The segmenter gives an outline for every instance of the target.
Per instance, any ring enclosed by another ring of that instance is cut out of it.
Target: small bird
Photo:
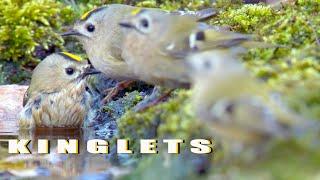
[[[92,66],[78,56],[65,52],[61,52],[50,55],[37,65],[33,72],[31,82],[24,99],[23,105],[24,107],[20,114],[19,123],[21,129],[30,129],[36,127],[80,127],[90,110],[90,104],[92,101],[92,92],[86,80],[89,75],[100,73],[98,71],[92,68]]]
[[[279,99],[274,98],[266,85],[253,77],[238,60],[235,53],[217,50],[213,50],[192,56],[190,56],[188,61],[193,70],[193,102],[198,119],[207,124],[210,128],[213,135],[218,138],[224,143],[231,142],[230,144],[243,147],[256,146],[262,148],[266,147],[265,143],[272,139],[282,140],[294,137],[302,132],[308,132],[314,123],[301,117],[287,108]]]
[[[197,18],[190,16],[182,16],[170,14],[165,14],[157,11],[143,10],[132,16],[124,19],[119,23],[124,31],[125,37],[123,41],[122,52],[122,56],[134,73],[141,80],[154,85],[158,85],[170,88],[188,87],[190,83],[190,72],[186,60],[187,57],[193,54],[214,49],[227,49],[237,47],[243,47],[243,49],[250,47],[253,43],[252,36],[228,31],[219,31],[208,26],[203,26],[203,24],[198,22]]]
[[[109,5],[100,7],[92,10],[84,14],[79,21],[76,22],[70,31],[63,33],[62,36],[75,36],[83,46],[93,66],[98,70],[105,74],[110,78],[121,81],[112,92],[108,93],[112,96],[127,86],[134,80],[140,80],[127,65],[122,56],[122,49],[121,45],[123,40],[123,34],[119,25],[120,20],[139,12],[142,8],[127,5],[117,4],[111,4]],[[176,14],[183,16],[194,17],[198,20],[203,20],[218,13],[213,8],[209,8],[203,10],[192,12],[194,11],[176,11],[171,13]],[[152,11],[156,11],[160,13],[170,13],[159,9],[152,9],[148,8]]]

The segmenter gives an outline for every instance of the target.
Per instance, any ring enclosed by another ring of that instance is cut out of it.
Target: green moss
[[[201,156],[193,154],[188,151],[184,151],[179,155],[168,154],[164,152],[157,155],[146,156],[141,162],[137,168],[131,173],[126,176],[119,178],[125,180],[125,179],[132,180],[147,180],[152,179],[156,177],[162,177],[159,179],[191,179],[189,180],[196,179],[207,179],[206,176],[198,176],[202,172],[207,170],[210,166],[210,156]],[[181,164],[183,161],[183,165]]]
[[[318,41],[320,36],[320,14],[320,0],[298,0],[294,5],[286,5],[278,10],[262,4],[252,5],[244,5],[231,0],[229,1],[217,1],[216,6],[220,9],[220,14],[209,21],[210,24],[230,26],[232,30],[244,33],[253,34],[260,40],[275,45],[275,48],[253,49],[243,56],[242,60],[248,69],[257,77],[264,80],[272,89],[282,94],[282,98],[292,109],[305,117],[320,120],[320,46]],[[318,176],[317,168],[320,158],[319,153],[306,144],[308,140],[277,142],[265,157],[254,162],[250,165],[241,163],[227,163],[228,167],[218,163],[212,170],[209,177],[236,177],[240,179],[255,179],[259,178],[272,179],[299,179],[307,177],[313,178]],[[119,121],[119,132],[118,137],[128,137],[132,139],[151,138],[175,137],[187,139],[204,133],[204,127],[195,120],[190,100],[191,91],[177,90],[175,95],[169,101],[154,107],[142,113],[127,112]],[[159,158],[150,157],[143,159],[138,169],[134,172],[134,177],[141,178],[147,167],[158,167]],[[184,165],[184,160],[181,161],[177,164]],[[152,133],[147,132],[152,129]]]
[[[133,107],[142,99],[141,95],[136,91],[132,91],[134,92],[127,93],[124,97],[119,99],[115,101],[112,101],[104,106],[103,109],[104,112],[108,113],[110,117],[115,120],[119,118],[129,109]]]
[[[25,1],[21,0],[17,1],[9,0],[1,0],[0,3],[0,60],[11,60],[20,64],[26,64],[32,62],[36,62],[38,58],[35,58],[35,51],[36,47],[41,47],[47,50],[52,46],[62,48],[63,40],[57,32],[65,22],[69,22],[73,18],[71,8],[63,5],[52,0],[45,0]]]
[[[276,143],[270,151],[258,161],[251,162],[246,164],[233,162],[228,164],[228,166],[219,166],[212,170],[211,177],[235,177],[238,179],[292,179],[296,180],[301,179],[312,179],[317,178],[319,172],[317,167],[320,161],[320,156],[319,152],[315,149],[309,149],[294,141],[288,141],[284,142],[280,142]]]
[[[205,7],[212,5],[211,4],[209,0],[198,1],[180,0],[168,1],[170,0],[144,0],[140,1],[135,1],[135,3],[133,5],[144,7],[154,7],[172,11],[179,9],[189,10],[193,10]]]
[[[97,0],[80,0],[75,4],[71,1],[67,2],[74,7],[74,9],[80,11],[78,12],[83,12],[86,10],[105,4],[112,4],[116,3],[121,4],[128,4],[130,5],[142,7],[159,8],[167,10],[174,10],[181,9],[192,10],[201,8],[209,6],[211,6],[211,4],[210,0],[195,1],[183,0],[173,0],[175,1],[167,0],[105,0],[101,1]]]
[[[129,138],[134,142],[134,140],[146,138],[167,138],[178,138],[188,140],[196,136],[200,136],[200,134],[204,132],[200,129],[201,125],[195,120],[192,108],[189,97],[192,92],[184,90],[180,90],[175,92],[174,97],[167,102],[158,105],[150,108],[145,111],[140,113],[130,111],[124,114],[118,121],[118,136],[115,138]],[[134,148],[138,148],[138,145],[134,143],[133,146]]]
[[[297,5],[291,6],[287,6],[280,10],[274,10],[270,7],[262,4],[254,5],[240,5],[238,4],[222,8],[221,13],[210,21],[211,24],[224,25],[232,26],[232,30],[255,34],[262,39],[275,45],[279,48],[252,49],[243,59],[249,70],[258,77],[265,80],[273,89],[283,93],[284,100],[296,111],[310,118],[319,119],[319,115],[320,99],[319,95],[320,89],[319,81],[320,75],[319,53],[320,48],[315,41],[319,33],[312,30],[308,22],[312,22],[316,27],[320,26],[320,19],[318,15],[320,9],[320,5],[318,1],[298,1]],[[167,102],[147,110],[146,112],[140,113],[128,112],[119,122],[119,136],[123,137],[142,138],[146,135],[144,130],[151,126],[159,124],[156,130],[157,137],[163,137],[168,136],[173,137],[188,138],[195,134],[199,128],[194,120],[194,117],[189,97],[191,92],[182,90],[177,92],[177,95]],[[132,135],[133,128],[137,131]],[[216,4],[222,6],[221,1]]]
[[[249,5],[245,5],[235,8],[229,8],[222,12],[221,13],[217,18],[218,20],[213,23],[222,24],[226,24],[232,27],[234,30],[239,31],[246,32],[250,32],[254,31],[257,25],[260,25],[266,23],[269,19],[273,19],[274,18],[274,14],[273,10],[269,7],[262,5],[255,5],[247,4]]]
[[[200,156],[194,157],[193,162],[186,158],[185,153],[183,153],[178,156],[161,154],[145,157],[134,172],[120,179],[150,179],[150,177],[163,177],[163,179],[244,179],[242,180],[251,179],[292,179],[296,180],[303,179],[316,179],[318,176],[318,165],[320,162],[320,153],[316,150],[311,150],[300,145],[293,141],[285,142],[278,142],[269,152],[266,156],[260,157],[261,160],[247,163],[232,161],[232,163],[226,163],[214,164],[209,173],[205,175],[201,176],[196,172],[194,168],[197,167],[194,160]],[[169,160],[166,166],[162,165]],[[203,167],[205,162],[201,162]]]
[[[309,118],[320,119],[319,103],[320,99],[316,92],[320,92],[320,87],[318,83],[307,83],[319,80],[320,69],[319,52],[320,48],[319,43],[320,32],[316,27],[320,27],[320,1],[304,0],[300,0],[294,5],[287,5],[283,8],[279,10],[274,10],[270,7],[262,4],[225,7],[219,15],[210,21],[211,24],[220,25],[229,25],[233,30],[245,33],[254,34],[262,40],[279,47],[274,48],[254,49],[249,52],[243,59],[249,70],[253,72],[256,76],[265,80],[273,89],[282,93],[283,97],[293,109]]]

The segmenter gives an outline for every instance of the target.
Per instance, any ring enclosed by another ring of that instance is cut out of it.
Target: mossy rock
[[[222,12],[210,21],[211,24],[228,25],[232,27],[232,29],[246,33],[252,33],[263,39],[267,42],[273,43],[280,46],[285,45],[285,47],[281,47],[261,49],[253,49],[243,57],[243,61],[251,72],[268,83],[274,90],[283,93],[283,99],[296,111],[303,114],[312,119],[320,119],[319,112],[320,103],[319,94],[320,90],[319,81],[320,76],[319,51],[320,46],[317,45],[315,35],[320,35],[320,32],[315,34],[311,32],[308,23],[297,21],[287,22],[293,16],[318,14],[320,9],[314,7],[320,7],[320,1],[299,1],[293,6],[289,5],[280,10],[274,10],[270,7],[262,4],[254,5],[240,5],[222,8]],[[190,101],[191,91],[181,90],[177,90],[174,96],[167,102],[149,109],[144,113],[128,112],[119,120],[119,137],[130,137],[133,128],[137,132],[144,132],[144,128],[148,128],[152,125],[159,123],[157,130],[157,137],[161,136],[184,137],[188,138],[192,134],[198,130]],[[291,40],[278,38],[285,36],[291,36],[291,29],[300,29],[300,35],[303,35],[303,43],[297,46],[295,41],[298,37],[292,36]],[[317,22],[320,20],[319,16],[311,16],[307,21]],[[134,133],[134,138],[143,138],[143,133]],[[236,23],[239,21],[244,21],[246,22]]]
[[[264,4],[246,5],[230,0],[231,1],[217,1],[216,5],[221,13],[208,21],[211,25],[228,25],[234,31],[256,35],[258,40],[273,44],[274,48],[252,49],[246,54],[241,59],[249,71],[269,85],[271,89],[281,94],[283,99],[293,110],[307,118],[311,119],[320,120],[320,58],[319,53],[320,47],[319,42],[320,30],[316,28],[320,26],[320,0],[299,0],[292,4],[285,5],[280,9],[275,9]],[[119,133],[117,137],[121,138],[125,137],[130,139],[153,138],[161,139],[166,137],[190,139],[200,134],[205,137],[205,127],[195,119],[190,99],[193,91],[176,90],[174,95],[169,101],[149,109],[143,113],[128,112],[118,121]],[[289,142],[280,142],[274,146],[262,161],[258,160],[252,165],[237,163],[226,166],[215,166],[209,174],[209,178],[236,177],[241,179],[272,178],[284,179],[289,178],[298,179],[304,177],[318,177],[317,164],[320,160],[319,152],[294,140]],[[159,158],[145,157],[141,162],[139,168],[134,173],[134,177],[144,178],[141,168],[146,167],[144,163],[149,167],[158,166]],[[183,167],[183,160],[179,164]],[[147,130],[153,130],[151,134]],[[299,168],[304,167],[305,171]],[[150,168],[149,170],[156,171]]]
[[[189,96],[191,95],[191,91],[183,90],[178,90],[174,93],[174,97],[167,102],[158,105],[150,108],[145,111],[146,112],[139,113],[131,111],[126,112],[118,121],[119,132],[117,138],[128,138],[132,141],[139,139],[148,138],[178,138],[188,140],[196,136],[200,136],[204,131],[200,130],[201,125],[195,120],[191,105]],[[132,147],[135,149],[139,149],[139,144],[135,142]]]
[[[320,31],[316,27],[320,27],[320,1],[304,0],[299,0],[293,5],[286,5],[281,9],[275,11],[272,7],[261,4],[255,5],[232,6],[223,10],[219,15],[210,21],[211,24],[220,25],[228,25],[235,31],[253,34],[260,39],[270,44],[274,44],[275,48],[253,49],[243,57],[243,61],[251,72],[258,77],[265,80],[274,90],[282,93],[283,97],[289,105],[296,111],[312,119],[320,119],[319,104],[320,100],[317,92],[320,92],[319,80],[320,76],[320,58],[319,54],[320,46]]]

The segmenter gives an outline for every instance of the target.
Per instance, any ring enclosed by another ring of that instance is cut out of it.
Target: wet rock
[[[91,179],[100,180],[109,180],[113,179],[113,178],[112,174],[108,173],[86,173],[88,174],[83,174],[76,179],[83,180]]]
[[[22,105],[24,94],[26,91],[28,86],[12,85],[2,85],[4,86],[0,86],[0,126],[1,132],[8,133],[8,134],[17,132],[18,128],[18,124],[17,121],[19,113],[22,109]]]
[[[93,126],[97,137],[109,139],[113,137],[117,132],[117,125],[116,120],[120,118],[126,111],[136,105],[141,99],[140,93],[137,91],[132,91],[134,92],[127,93],[125,96],[118,99],[107,104],[100,109],[97,116],[94,120]]]
[[[135,106],[145,96],[152,92],[153,87],[142,82],[135,82],[129,87],[122,90],[114,97],[112,101],[104,105],[100,103],[102,99],[108,94],[105,93],[107,89],[115,87],[118,82],[102,74],[99,75],[92,77],[89,81],[91,87],[93,91],[94,101],[91,108],[95,110],[95,112],[92,116],[88,116],[84,123],[84,127],[90,127],[93,131],[90,137],[105,139],[111,139],[117,132],[117,124],[116,120],[120,118],[125,112]]]

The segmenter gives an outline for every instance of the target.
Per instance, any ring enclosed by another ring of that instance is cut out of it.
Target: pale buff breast
[[[86,91],[84,83],[81,83],[75,87],[66,88],[60,92],[45,94],[38,95],[30,99],[20,114],[20,121],[19,119],[20,128],[45,127],[81,127],[86,116],[89,111],[90,105],[92,99],[91,94]]]
[[[118,60],[111,56],[106,57],[98,56],[93,56],[90,60],[92,64],[95,68],[103,73],[108,77],[113,79],[121,81],[122,80],[136,80],[138,79],[136,75],[134,73],[128,66],[126,62]]]
[[[125,40],[123,44],[123,53],[122,55],[129,67],[135,74],[141,80],[146,82],[150,84],[163,86],[173,88],[188,87],[189,82],[189,78],[187,77],[186,70],[187,70],[184,64],[180,64],[179,60],[171,61],[167,55],[161,54],[161,50],[157,46],[156,44],[152,43],[144,44],[149,40],[142,38],[137,38],[135,33],[131,33],[127,35]]]

